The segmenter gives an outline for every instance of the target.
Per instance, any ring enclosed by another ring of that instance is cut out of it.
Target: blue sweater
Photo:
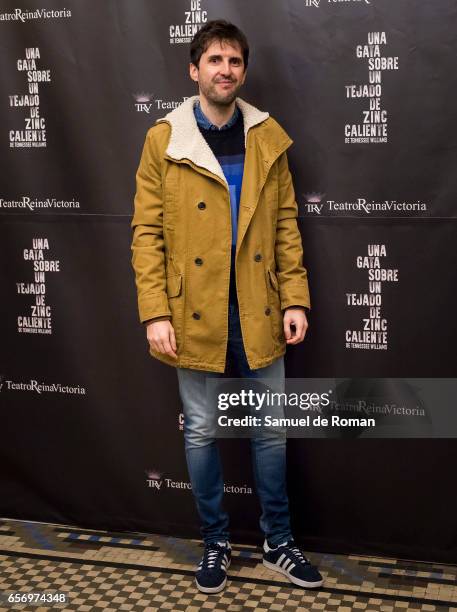
[[[245,154],[243,116],[237,105],[231,119],[220,128],[210,122],[203,112],[198,99],[193,110],[199,128],[201,132],[220,164],[229,187],[231,211],[232,237],[232,250],[235,251],[237,235],[239,206],[243,177]]]

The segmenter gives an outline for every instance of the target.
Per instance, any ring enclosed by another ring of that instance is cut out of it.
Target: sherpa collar
[[[197,165],[206,169],[219,177],[226,183],[226,179],[220,165],[199,129],[194,115],[193,106],[199,95],[189,97],[179,106],[156,122],[168,122],[171,127],[171,134],[166,153],[175,160],[188,159]],[[269,113],[260,111],[252,105],[237,97],[236,102],[242,112],[244,125],[245,146],[247,141],[247,135],[250,128],[264,121],[269,117]]]

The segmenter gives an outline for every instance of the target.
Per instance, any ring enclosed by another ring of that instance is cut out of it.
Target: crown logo
[[[149,480],[160,480],[162,476],[162,473],[156,470],[152,470],[154,469],[150,470],[145,470],[145,472]]]
[[[132,94],[137,103],[144,103],[149,102],[153,100],[153,95],[152,93],[140,92],[141,93],[136,93]]]
[[[326,194],[324,193],[314,192],[304,193],[303,195],[307,203],[320,203]]]

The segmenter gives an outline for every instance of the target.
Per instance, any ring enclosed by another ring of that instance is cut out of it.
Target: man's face
[[[236,97],[245,80],[246,74],[241,48],[237,42],[214,40],[200,57],[199,68],[190,63],[190,77],[199,84],[200,95],[204,96],[210,104],[225,106],[230,105]]]

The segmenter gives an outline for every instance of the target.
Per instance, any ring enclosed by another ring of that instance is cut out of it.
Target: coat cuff
[[[309,311],[309,307],[293,304],[295,305],[288,306],[286,309],[298,308],[304,310],[305,310],[306,315]]]
[[[144,295],[138,299],[138,308],[140,321],[143,323],[151,319],[154,319],[158,317],[168,316],[171,318],[171,312],[169,308],[168,299],[166,292],[160,292],[147,295]]]
[[[288,285],[280,287],[280,294],[281,308],[283,311],[287,308],[297,306],[301,306],[311,310],[309,290],[308,285],[303,283],[297,284],[286,283]]]
[[[162,316],[160,316],[149,319],[143,322],[145,324],[149,323],[150,322],[155,322],[165,320],[171,320],[171,317],[166,315]]]

